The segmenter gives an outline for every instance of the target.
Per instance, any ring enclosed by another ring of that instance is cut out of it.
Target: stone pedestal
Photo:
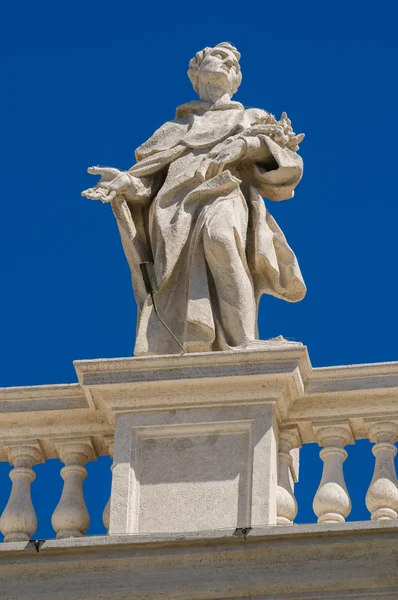
[[[275,504],[277,457],[277,426],[274,402],[259,407],[253,406],[220,407],[168,410],[152,413],[118,415],[115,436],[115,463],[113,474],[110,533],[181,532],[240,527],[276,522]]]
[[[305,348],[300,343],[270,342],[256,350],[113,360],[75,363],[80,382],[95,403],[115,421],[114,459],[109,534],[165,532],[170,533],[248,527],[277,524],[276,508],[279,429],[295,396],[302,388],[301,372],[308,362]]]

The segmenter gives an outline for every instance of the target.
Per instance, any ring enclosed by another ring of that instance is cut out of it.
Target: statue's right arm
[[[130,170],[126,173],[129,175],[131,181],[131,185],[128,191],[125,195],[127,200],[135,204],[139,204],[143,205],[151,203],[151,202],[163,184],[165,180],[167,172],[167,169],[148,175],[133,175]]]
[[[122,197],[128,201],[135,204],[145,204],[151,201],[159,188],[159,182],[160,178],[157,174],[146,176],[137,176],[133,175],[129,172],[124,172],[117,169],[105,167],[92,167],[87,170],[92,174],[101,175],[101,179],[96,185],[82,192],[82,195],[94,200],[100,200],[105,203],[111,202],[118,197]]]
[[[123,194],[126,198],[126,199],[135,204],[146,204],[152,200],[154,193],[154,177],[150,176],[136,177],[127,172],[127,176],[129,177],[130,183],[126,188]]]

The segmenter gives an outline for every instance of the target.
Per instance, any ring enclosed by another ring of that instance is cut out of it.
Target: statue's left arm
[[[250,125],[216,145],[203,160],[197,172],[203,180],[212,178],[227,169],[232,171],[245,182],[254,185],[263,196],[275,201],[284,200],[293,197],[294,189],[301,179],[303,170],[303,163],[301,157],[296,153],[305,134],[296,135],[292,129],[290,120],[284,112],[279,121],[267,113],[255,110]]]
[[[276,201],[289,199],[293,197],[295,188],[302,178],[303,170],[303,162],[300,156],[294,151],[286,147],[282,147],[269,137],[261,134],[255,137],[251,137],[247,138],[247,149],[239,168],[242,175],[242,179],[256,187],[262,195],[271,200]]]
[[[231,170],[243,181],[255,186],[262,195],[273,201],[285,200],[293,197],[295,188],[301,179],[303,171],[303,162],[300,156],[295,152],[286,147],[282,147],[269,137],[261,134],[247,137],[240,134],[215,147],[203,160],[197,172],[198,176],[203,180],[210,179],[227,169]]]

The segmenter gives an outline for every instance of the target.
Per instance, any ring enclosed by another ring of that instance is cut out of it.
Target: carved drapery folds
[[[349,514],[351,510],[351,502],[345,482],[343,471],[343,464],[348,455],[344,448],[347,444],[352,443],[352,434],[348,425],[333,425],[324,427],[316,428],[318,443],[324,447],[320,452],[320,456],[324,463],[323,468],[322,478],[314,499],[313,505],[313,509],[318,518],[318,523],[342,523]]]
[[[369,437],[370,441],[375,442],[372,451],[375,457],[375,462],[374,473],[366,497],[366,505],[373,519],[389,520],[398,518],[398,484],[394,462],[394,458],[397,452],[395,445],[398,435],[398,425],[391,422],[384,423],[376,423],[371,426],[369,432]]]

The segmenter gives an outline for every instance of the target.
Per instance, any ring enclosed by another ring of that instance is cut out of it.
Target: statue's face
[[[200,66],[199,73],[199,80],[202,85],[210,84],[217,85],[227,93],[231,94],[234,88],[239,71],[239,65],[235,56],[229,49],[215,48],[210,53],[205,56]]]

